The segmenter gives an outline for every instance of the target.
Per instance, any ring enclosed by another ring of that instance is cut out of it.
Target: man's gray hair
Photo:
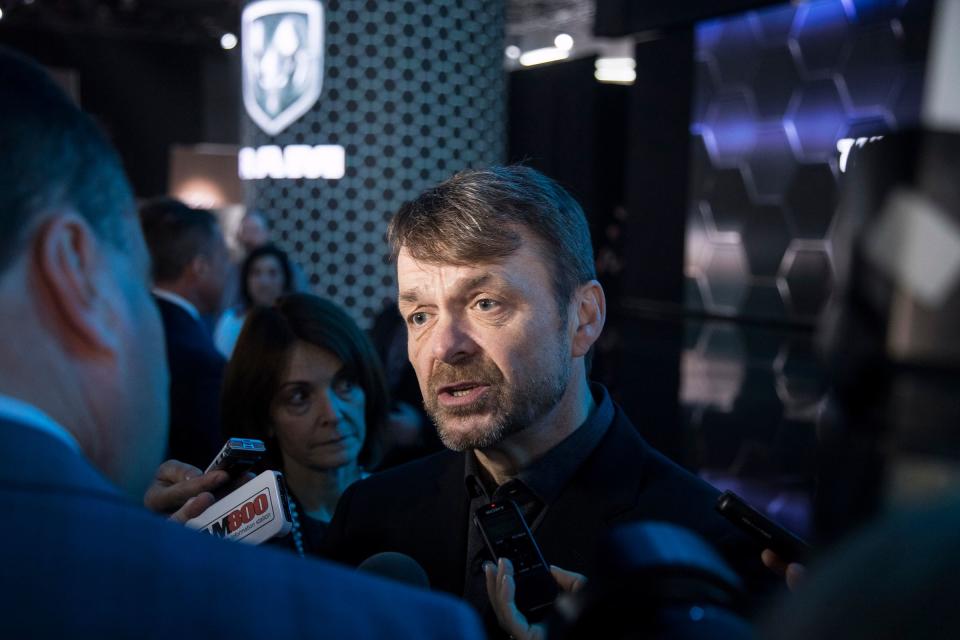
[[[516,251],[523,241],[520,231],[525,231],[538,240],[538,249],[551,266],[554,293],[561,313],[565,311],[576,287],[597,277],[588,225],[582,208],[561,186],[543,174],[527,166],[511,165],[461,172],[403,205],[391,222],[388,235],[395,257],[403,247],[415,260],[438,264],[471,265],[504,260]]]

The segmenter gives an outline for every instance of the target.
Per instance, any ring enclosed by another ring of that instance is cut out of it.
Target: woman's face
[[[360,385],[345,378],[342,361],[330,351],[299,340],[293,346],[288,364],[271,407],[272,433],[277,439],[285,466],[294,463],[318,471],[330,470],[355,462],[361,450],[365,436],[365,394]]]
[[[279,259],[272,255],[264,255],[253,261],[248,272],[247,287],[253,304],[260,306],[271,306],[284,291],[284,272]]]

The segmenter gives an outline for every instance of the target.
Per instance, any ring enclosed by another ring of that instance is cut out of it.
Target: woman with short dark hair
[[[282,470],[286,477],[294,514],[294,529],[288,543],[300,553],[318,553],[322,537],[342,492],[378,462],[381,433],[388,415],[389,401],[381,365],[370,341],[347,313],[330,301],[309,294],[293,294],[281,297],[273,307],[255,308],[250,312],[226,370],[222,398],[222,420],[225,437],[261,438],[267,445],[268,455],[261,467]]]

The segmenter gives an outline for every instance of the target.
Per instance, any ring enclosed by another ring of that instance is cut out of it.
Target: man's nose
[[[468,333],[462,321],[453,316],[446,316],[438,319],[433,331],[432,342],[432,352],[435,359],[450,364],[454,364],[472,356],[477,352],[478,346]]]

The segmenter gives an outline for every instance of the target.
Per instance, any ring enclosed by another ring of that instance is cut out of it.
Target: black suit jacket
[[[166,341],[166,350],[171,379],[170,390],[170,432],[168,456],[205,469],[219,450],[224,440],[220,425],[220,395],[224,369],[226,361],[216,348],[209,332],[205,326],[176,304],[157,298],[157,302],[162,318]]]
[[[641,520],[671,522],[692,530],[714,545],[738,572],[749,579],[764,573],[759,558],[760,550],[715,512],[714,504],[719,491],[650,448],[618,406],[613,421],[602,440],[547,511],[534,534],[548,563],[590,576],[595,574],[598,546],[604,532],[617,524]],[[326,556],[354,566],[377,552],[394,551],[409,555],[426,569],[432,588],[463,596],[465,584],[469,498],[464,483],[465,455],[446,451],[372,476],[349,487],[341,498],[325,542]],[[488,602],[472,603],[480,609],[489,630],[496,627]]]

